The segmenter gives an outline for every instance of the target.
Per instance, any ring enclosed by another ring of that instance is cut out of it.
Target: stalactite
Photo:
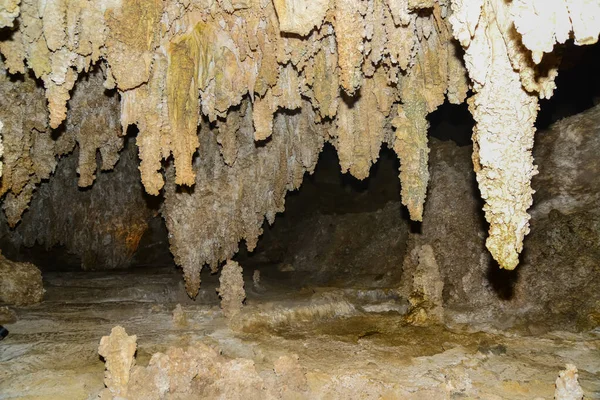
[[[19,6],[20,0],[2,0],[0,3],[0,28],[8,27],[12,27],[14,19],[18,17],[20,11]]]
[[[314,112],[305,104],[301,112],[289,115],[277,114],[274,120],[274,133],[270,141],[262,147],[255,147],[251,104],[246,100],[239,109],[230,113],[224,123],[229,126],[238,126],[237,157],[231,165],[224,164],[221,154],[221,147],[218,142],[219,128],[212,129],[206,124],[202,124],[199,134],[200,145],[199,154],[194,163],[196,179],[193,189],[188,191],[178,190],[172,178],[173,170],[169,168],[163,212],[171,237],[171,246],[177,263],[183,267],[188,293],[195,297],[199,287],[200,271],[204,264],[208,264],[214,269],[218,268],[219,263],[231,257],[237,250],[239,241],[244,238],[248,248],[253,249],[257,243],[264,217],[272,223],[277,212],[283,211],[286,191],[300,187],[305,171],[313,171],[324,140],[323,135],[314,123]]]
[[[452,5],[454,13],[451,18],[454,34],[465,49],[465,62],[476,93],[469,101],[469,107],[475,120],[473,161],[481,194],[486,203],[484,209],[487,220],[490,224],[489,235],[486,245],[502,268],[513,269],[517,266],[525,235],[529,232],[529,216],[526,211],[532,204],[531,178],[537,173],[531,153],[535,133],[534,124],[539,107],[537,97],[549,98],[555,87],[554,80],[557,74],[557,61],[550,60],[550,66],[544,75],[534,65],[541,60],[541,53],[549,50],[547,40],[545,44],[533,40],[535,33],[542,34],[554,45],[554,40],[561,42],[565,35],[559,29],[563,16],[556,12],[560,9],[550,7],[544,11],[555,16],[554,25],[544,28],[537,25],[538,31],[523,31],[527,11],[532,11],[533,3],[520,1],[512,5],[500,0],[487,0],[470,2],[454,1]],[[512,15],[519,15],[514,26],[512,20]],[[523,37],[516,33],[519,28],[523,33]],[[525,46],[529,46],[534,52],[527,50]],[[553,1],[552,7],[560,5]]]

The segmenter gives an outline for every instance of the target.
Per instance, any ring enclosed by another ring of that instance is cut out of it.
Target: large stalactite
[[[596,43],[600,30],[600,3],[581,0],[430,0],[340,0],[303,2],[296,0],[110,0],[0,0],[0,54],[0,124],[3,146],[3,174],[0,192],[9,224],[16,225],[29,204],[38,184],[53,174],[59,158],[79,146],[79,186],[91,186],[95,178],[97,151],[102,155],[102,170],[114,168],[128,125],[137,124],[141,180],[147,193],[166,197],[162,212],[170,232],[171,248],[177,262],[183,267],[190,296],[198,292],[200,270],[205,263],[215,268],[236,253],[241,238],[252,248],[257,242],[265,216],[272,223],[275,213],[283,211],[285,192],[299,187],[304,172],[311,172],[325,140],[333,143],[338,152],[342,169],[363,180],[385,142],[397,152],[401,162],[402,201],[414,220],[421,221],[428,180],[427,116],[446,100],[457,104],[465,101],[469,87],[475,94],[467,101],[476,122],[473,161],[490,228],[487,246],[502,268],[515,268],[528,227],[532,190],[529,183],[536,172],[531,152],[539,98],[551,97],[559,59],[552,54],[556,43],[563,43],[572,35],[577,45]],[[95,104],[93,98],[102,96],[103,88],[118,90],[120,101],[120,131],[111,124],[118,110]]]

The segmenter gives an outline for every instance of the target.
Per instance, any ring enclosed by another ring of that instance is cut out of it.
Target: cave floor
[[[319,398],[360,399],[374,398],[425,399],[518,399],[553,398],[555,379],[566,363],[574,363],[579,370],[579,380],[588,399],[600,399],[600,335],[596,333],[580,333],[553,332],[539,336],[526,336],[513,332],[469,332],[437,326],[415,327],[405,323],[406,306],[391,290],[318,288],[304,289],[299,285],[275,285],[265,276],[260,287],[254,287],[249,276],[246,283],[247,303],[240,317],[228,326],[219,308],[215,289],[218,283],[216,275],[203,274],[202,288],[197,301],[191,301],[185,294],[180,272],[167,268],[147,268],[124,271],[45,273],[44,278],[47,291],[44,302],[35,306],[16,309],[18,322],[6,326],[11,333],[0,345],[0,399],[93,399],[103,387],[104,363],[97,353],[100,337],[109,334],[112,327],[122,325],[130,335],[137,335],[136,365],[146,365],[153,353],[166,350],[170,346],[188,346],[201,342],[218,349],[226,357],[252,359],[258,371],[273,368],[273,361],[282,355],[297,354],[312,392],[319,394]],[[181,303],[184,318],[173,318],[173,309]]]

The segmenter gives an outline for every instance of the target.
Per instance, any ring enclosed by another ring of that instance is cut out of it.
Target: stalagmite
[[[3,208],[11,228],[17,225],[40,183],[53,175],[60,158],[78,148],[80,187],[94,186],[97,151],[102,159],[101,171],[114,168],[129,125],[138,126],[136,141],[141,181],[147,193],[166,198],[161,212],[169,228],[171,249],[184,274],[189,295],[198,293],[200,270],[206,263],[213,268],[234,255],[242,238],[254,249],[265,217],[269,222],[284,209],[285,193],[298,187],[305,172],[312,172],[323,144],[330,141],[338,151],[341,169],[360,179],[367,177],[383,143],[393,148],[399,157],[402,198],[413,220],[421,221],[428,180],[427,116],[444,102],[463,103],[470,87],[474,92],[468,104],[476,122],[474,165],[490,228],[487,246],[502,268],[515,269],[528,227],[532,191],[529,183],[536,172],[531,155],[538,98],[552,97],[559,59],[553,46],[564,43],[571,33],[577,45],[595,43],[599,34],[600,4],[582,0],[514,0],[342,0],[303,2],[295,0],[255,1],[205,1],[0,0],[0,28],[4,28],[0,44],[0,116],[4,146],[2,180]],[[96,103],[106,89],[115,91],[106,102]]]
[[[228,260],[224,267],[223,266],[219,280],[220,285],[218,289],[219,296],[221,297],[221,306],[224,315],[228,318],[235,317],[241,311],[246,295],[244,288],[244,283],[242,271],[242,267],[235,261]]]
[[[442,298],[444,284],[440,274],[439,267],[436,261],[433,248],[429,245],[424,245],[414,250],[418,259],[418,264],[413,277],[413,285],[412,292],[409,299],[412,308],[407,318],[410,323],[418,326],[433,323],[443,323],[443,296]]]
[[[98,352],[104,359],[106,367],[104,382],[106,389],[100,396],[101,399],[106,399],[118,397],[127,397],[127,392],[128,384],[130,380],[130,371],[135,362],[134,356],[137,348],[137,335],[128,335],[123,327],[117,326],[111,329],[111,335],[102,337],[98,350]]]
[[[578,371],[574,364],[567,364],[566,369],[560,372],[555,384],[555,389],[554,400],[580,400],[584,398],[584,393],[578,381]]]

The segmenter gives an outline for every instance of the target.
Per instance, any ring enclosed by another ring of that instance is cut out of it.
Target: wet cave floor
[[[404,322],[407,304],[390,289],[304,287],[282,271],[263,273],[259,285],[253,284],[251,272],[246,278],[247,301],[240,317],[229,325],[222,315],[217,294],[218,276],[203,272],[202,288],[196,302],[186,297],[180,272],[174,268],[151,267],[119,271],[89,272],[80,271],[45,273],[44,278],[46,291],[45,300],[37,306],[16,309],[18,322],[6,326],[11,334],[0,343],[0,399],[94,399],[103,387],[105,364],[98,354],[99,339],[117,325],[123,326],[129,335],[137,335],[136,365],[147,365],[151,355],[173,346],[186,347],[201,342],[219,351],[224,357],[252,359],[258,371],[273,368],[273,361],[283,355],[295,354],[306,372],[307,382],[313,393],[323,393],[319,398],[480,399],[553,399],[555,379],[566,363],[574,363],[579,370],[579,381],[588,399],[600,399],[600,333],[580,333],[553,332],[538,336],[523,335],[516,332],[469,332],[467,327],[450,329],[442,326],[415,327]],[[183,311],[173,318],[178,303]]]

